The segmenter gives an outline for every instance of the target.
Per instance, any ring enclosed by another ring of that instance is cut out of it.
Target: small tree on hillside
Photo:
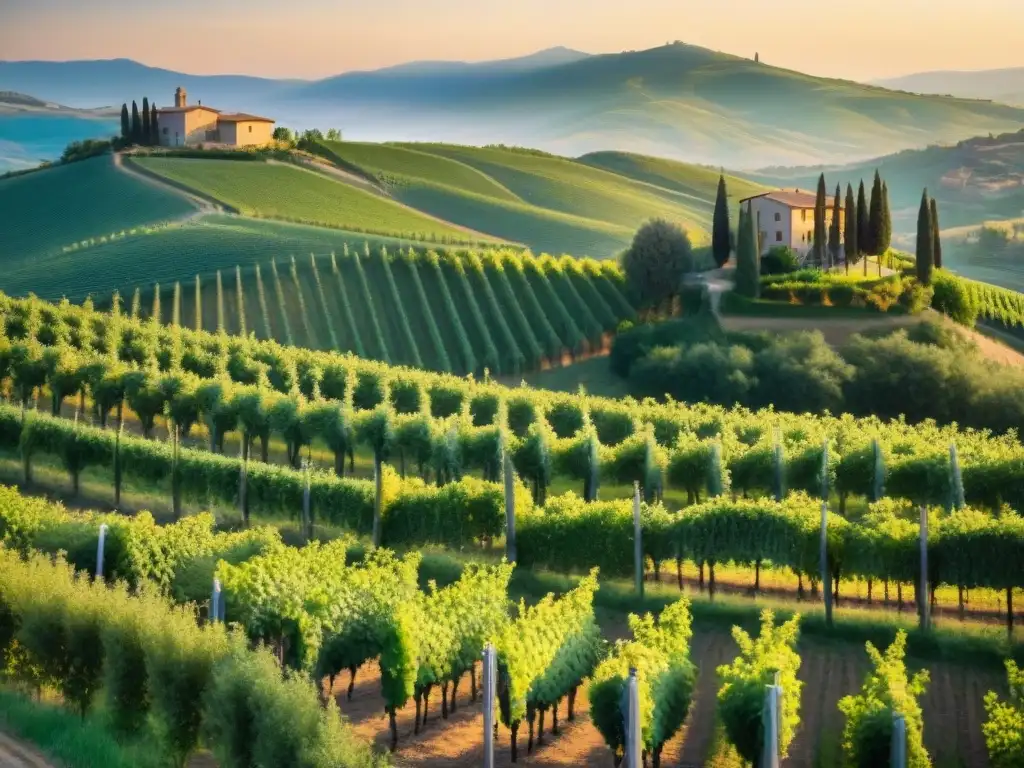
[[[933,256],[933,261],[935,268],[942,268],[942,251],[939,220],[936,200],[933,197],[930,202],[930,213],[933,235],[933,242],[932,246]]]
[[[829,244],[830,266],[834,265],[838,263],[841,249],[841,227],[842,209],[841,186],[837,184],[833,203],[832,218],[829,229]]]
[[[934,245],[935,235],[932,222],[931,211],[927,190],[925,188],[922,197],[917,226],[916,264],[917,278],[922,285],[931,285],[932,275],[934,263]]]
[[[127,144],[131,139],[131,126],[129,113],[126,103],[123,103],[121,113],[121,137]]]
[[[826,222],[827,212],[827,193],[824,174],[821,174],[818,182],[814,214],[813,253],[814,264],[824,268],[826,264],[827,234],[827,226]]]
[[[150,144],[154,146],[160,146],[160,131],[158,115],[158,111],[155,104],[151,104],[151,112],[150,125],[151,129],[150,136]]]
[[[131,122],[131,140],[133,144],[137,144],[141,143],[142,131],[141,121],[137,104],[133,99],[132,105]]]
[[[880,233],[879,250],[881,254],[887,253],[891,246],[892,234],[892,223],[887,184],[883,179],[882,186],[882,225]]]
[[[679,225],[661,219],[656,219],[644,224],[636,233],[630,247],[622,256],[622,265],[626,281],[627,289],[640,310],[656,311],[665,307],[679,294],[684,275],[694,269],[694,255],[688,235]]]
[[[848,274],[851,263],[856,263],[859,258],[857,230],[857,206],[853,191],[852,185],[848,183],[845,204],[846,209],[844,239],[844,247],[846,271]]]
[[[290,144],[295,144],[295,136],[291,130],[284,126],[279,126],[274,129],[272,136],[274,140]]]
[[[142,104],[142,112],[141,116],[142,126],[141,143],[148,146],[151,142],[151,118],[148,97],[144,97]]]
[[[868,208],[863,180],[861,180],[858,191],[857,206],[857,241],[858,253],[863,255],[869,253],[868,247],[870,243]],[[864,275],[867,276],[867,260],[865,257],[864,266]]]
[[[721,267],[727,262],[731,254],[732,242],[726,184],[723,173],[719,181],[713,218],[712,253],[716,264]]]
[[[876,169],[872,188],[868,216],[868,239],[862,246],[866,253],[877,256],[881,254],[883,219],[883,195],[881,179]]]
[[[736,274],[735,278],[736,290],[738,294],[751,298],[759,297],[760,281],[760,268],[759,247],[755,216],[752,211],[750,204],[745,211],[741,206],[737,237]]]

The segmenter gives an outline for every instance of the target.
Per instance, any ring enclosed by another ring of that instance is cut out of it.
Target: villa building
[[[756,217],[760,254],[764,255],[773,247],[786,245],[801,256],[805,256],[813,249],[815,193],[798,189],[788,190],[778,190],[740,200],[741,205],[749,205]],[[832,201],[829,197],[826,212],[826,231],[831,225],[833,213]],[[845,211],[840,207],[840,232],[845,224]]]
[[[179,87],[175,92],[174,107],[158,109],[158,120],[160,135],[160,145],[165,146],[187,146],[201,143],[220,144],[232,146],[255,146],[268,144],[271,140],[275,121],[268,118],[239,113],[227,113],[202,105],[201,101],[196,105],[188,105],[186,89]]]

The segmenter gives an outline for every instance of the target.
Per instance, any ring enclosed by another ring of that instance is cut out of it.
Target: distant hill
[[[961,97],[987,99],[1011,104],[1024,105],[1024,67],[975,71],[931,71],[876,81],[875,84],[883,87],[927,94],[948,94]]]
[[[517,59],[481,63],[417,62],[370,72],[353,72],[313,82],[273,80],[241,76],[191,76],[123,60],[84,62],[0,62],[0,87],[76,106],[118,102],[145,95],[165,105],[179,84],[187,88],[191,98],[215,106],[269,114],[283,124],[298,128],[338,126],[352,139],[523,145],[571,156],[611,149],[737,168],[853,161],[938,142],[953,142],[975,135],[1015,130],[1024,125],[1024,109],[975,100],[903,93],[848,81],[820,78],[677,42],[650,50],[588,56],[568,49],[553,49]]]
[[[1013,133],[969,139],[950,146],[935,146],[920,150],[909,150],[857,164],[783,169],[767,169],[750,177],[765,184],[814,188],[819,174],[824,171],[830,193],[836,182],[856,184],[861,178],[869,185],[876,167],[888,183],[895,228],[906,233],[914,232],[922,190],[925,186],[939,203],[941,224],[945,228],[975,225],[990,219],[1011,219],[1024,216],[1024,129]]]

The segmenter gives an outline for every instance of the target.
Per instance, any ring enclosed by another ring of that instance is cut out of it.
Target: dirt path
[[[124,162],[124,155],[116,151],[112,156],[115,168],[153,187],[172,194],[188,202],[195,207],[196,211],[187,216],[173,220],[179,223],[191,221],[213,213],[223,213],[223,209],[207,200],[196,195],[189,193],[178,187],[162,181],[156,176],[141,172],[138,168]]]
[[[0,768],[52,768],[51,764],[37,751],[22,744],[0,731]]]
[[[820,330],[830,346],[841,346],[847,343],[850,337],[867,330],[879,328],[897,328],[915,324],[920,321],[919,317],[904,315],[882,315],[877,317],[867,316],[863,318],[830,318],[818,316],[810,317],[767,317],[726,315],[721,317],[722,327],[729,331],[752,332],[765,331],[783,333],[810,330]]]
[[[839,764],[839,745],[844,722],[837,703],[844,696],[858,692],[870,664],[862,644],[827,643],[801,643],[802,663],[798,678],[802,681],[801,725],[790,750],[787,768],[810,768]],[[981,728],[985,716],[981,700],[989,689],[1003,690],[1003,681],[998,674],[947,663],[928,664],[931,681],[921,701],[925,725],[925,744],[937,765],[987,766],[987,758]],[[411,703],[398,713],[399,746],[393,762],[401,768],[475,768],[482,764],[483,717],[480,703],[470,703],[468,678],[460,684],[456,711],[445,720],[441,718],[440,693],[433,694],[427,724],[417,736],[413,731],[415,708]],[[717,719],[718,666],[732,661],[738,649],[728,632],[696,632],[691,645],[691,655],[699,670],[693,703],[686,726],[665,746],[662,765],[674,768],[696,768],[712,761]],[[543,744],[526,755],[526,726],[520,733],[518,765],[552,768],[579,766],[612,767],[612,755],[589,719],[585,687],[578,693],[575,722],[567,723],[565,703],[560,707],[558,736],[551,734],[548,721]],[[358,735],[386,749],[390,737],[379,689],[379,667],[371,663],[358,673],[352,701],[346,701],[347,673],[335,683],[334,692],[343,714],[351,721]],[[495,745],[496,767],[512,768],[508,730],[500,725]],[[911,670],[920,667],[909,659]]]

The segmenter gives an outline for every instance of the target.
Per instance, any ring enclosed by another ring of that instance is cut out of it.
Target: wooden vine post
[[[758,764],[760,768],[780,768],[780,746],[783,690],[779,682],[779,675],[776,671],[774,684],[766,686],[764,705],[762,712],[762,722],[764,737],[761,760]]]
[[[922,504],[919,509],[920,517],[920,533],[919,537],[920,553],[920,575],[917,598],[919,615],[919,626],[922,631],[928,631],[930,627],[930,605],[928,583],[928,553],[927,549],[928,537],[928,507]]]
[[[623,692],[622,711],[624,723],[625,742],[624,749],[624,758],[621,764],[622,768],[641,768],[644,764],[642,753],[641,740],[642,736],[641,728],[639,692],[637,668],[630,668],[626,686]]]
[[[828,527],[828,501],[829,485],[828,462],[828,439],[823,443],[822,474],[821,519],[820,530],[820,565],[822,589],[824,600],[826,623],[830,628],[833,624],[832,582],[828,559],[827,535]]]
[[[638,482],[634,482],[633,514],[634,534],[635,583],[635,587],[638,595],[642,600],[644,596],[644,560],[642,542],[640,487]]]
[[[97,559],[95,579],[102,582],[104,571],[105,539],[108,528],[107,524],[101,524],[99,528],[97,548]]]
[[[503,440],[502,452],[503,456],[503,464],[506,528],[506,558],[509,563],[515,564],[517,555],[516,548],[515,494],[514,479],[514,472],[510,454],[505,448]]]
[[[494,749],[494,742],[496,727],[495,712],[496,690],[496,651],[493,645],[489,643],[484,650],[482,674],[484,721],[484,768],[494,768],[495,764]]]

